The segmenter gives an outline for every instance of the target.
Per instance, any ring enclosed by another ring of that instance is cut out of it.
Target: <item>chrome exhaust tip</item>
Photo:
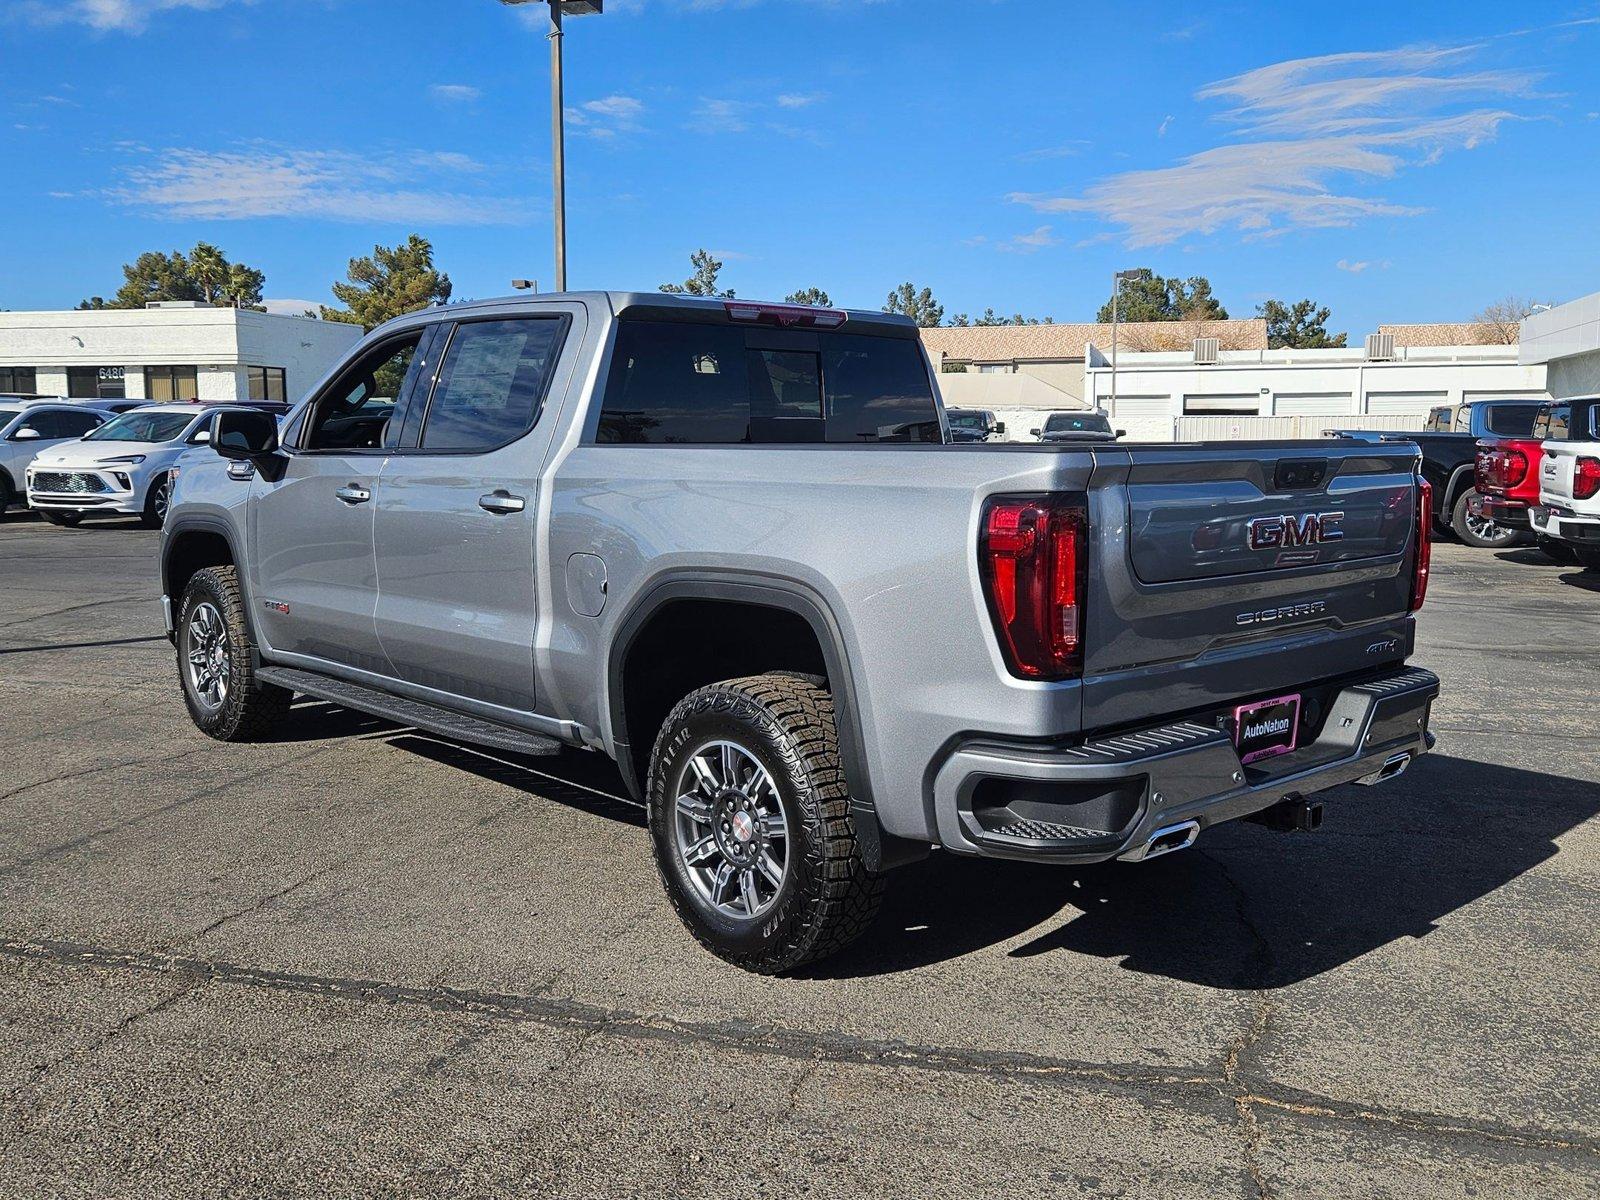
[[[1408,751],[1390,756],[1379,770],[1354,781],[1362,786],[1374,786],[1396,778],[1406,771],[1414,757],[1413,752]]]
[[[1198,821],[1190,820],[1155,830],[1145,842],[1119,856],[1121,861],[1140,862],[1187,848],[1195,842],[1200,830]]]

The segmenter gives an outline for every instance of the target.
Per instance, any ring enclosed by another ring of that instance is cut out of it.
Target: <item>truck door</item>
[[[374,499],[395,403],[412,388],[424,365],[418,350],[422,329],[387,340],[360,356],[315,398],[291,440],[280,476],[272,480],[258,472],[253,482],[251,521],[253,546],[255,622],[272,649],[387,676],[392,674],[373,627],[377,585],[372,536]]]
[[[398,445],[384,467],[376,510],[375,543],[378,579],[377,634],[398,678],[416,686],[510,710],[529,713],[534,707],[534,640],[537,611],[536,558],[540,475],[556,420],[549,400],[556,361],[583,309],[574,305],[527,314],[464,319],[451,325],[432,391],[424,406],[417,396]]]

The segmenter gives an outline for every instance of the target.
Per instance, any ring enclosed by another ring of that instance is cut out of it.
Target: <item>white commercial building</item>
[[[297,401],[363,334],[356,325],[183,302],[158,304],[139,310],[0,312],[0,392],[33,392],[54,395],[217,401],[246,398]]]
[[[1520,361],[1526,365],[1546,368],[1549,393],[1556,398],[1600,395],[1600,293],[1596,293],[1528,316],[1521,325]]]
[[[1096,346],[1086,362],[1084,398],[1109,413],[1114,425],[1139,440],[1187,440],[1316,437],[1331,428],[1419,430],[1430,409],[1486,397],[1548,398],[1545,365],[1520,361],[1516,344],[1396,345],[1394,335],[1377,334],[1364,347],[1318,350],[1224,350],[1200,341],[1188,352],[1121,352],[1114,387],[1109,356]]]

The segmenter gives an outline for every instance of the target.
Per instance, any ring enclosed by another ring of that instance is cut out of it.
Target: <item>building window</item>
[[[85,367],[70,367],[68,371],[68,396],[76,398],[125,398],[125,369],[120,366]]]
[[[1260,416],[1260,395],[1240,395],[1185,395],[1183,406],[1184,416]]]
[[[197,381],[197,369],[192,366],[164,366],[160,367],[146,367],[145,372],[146,396],[153,401],[193,401],[198,398]]]
[[[1014,364],[980,364],[978,367],[978,373],[987,374],[1009,374],[1014,373]]]
[[[32,367],[0,367],[0,393],[15,393],[28,394],[36,392],[36,370]]]
[[[247,370],[248,376],[248,399],[255,400],[286,402],[286,372],[284,368],[250,366]]]

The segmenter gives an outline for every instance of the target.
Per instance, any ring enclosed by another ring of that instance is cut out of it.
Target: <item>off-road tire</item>
[[[164,522],[164,514],[157,511],[158,496],[163,488],[170,488],[170,474],[162,473],[150,486],[140,518],[141,523],[145,528],[160,529]]]
[[[255,674],[255,648],[246,617],[236,569],[231,566],[215,566],[198,571],[187,584],[180,603],[177,624],[177,660],[180,688],[190,715],[196,726],[209,736],[220,741],[245,742],[264,740],[287,714],[293,694],[288,690],[259,680]],[[184,636],[194,608],[207,599],[219,610],[225,626],[230,678],[227,693],[220,707],[212,711],[198,701],[191,691],[184,650]]]
[[[47,522],[57,526],[70,528],[78,526],[83,519],[83,513],[43,509],[38,509],[40,516]]]
[[[667,894],[684,925],[705,948],[734,965],[762,975],[788,972],[841,950],[868,929],[881,903],[886,881],[866,868],[857,836],[839,751],[832,695],[812,677],[775,673],[726,681],[698,689],[676,705],[665,721],[650,756],[647,792],[650,830],[656,864]],[[688,758],[710,738],[733,741],[760,761],[775,783],[793,838],[784,882],[773,908],[752,920],[720,913],[690,884],[677,846],[675,786]]]
[[[1572,546],[1562,540],[1544,535],[1538,535],[1536,539],[1537,548],[1549,558],[1560,565],[1576,565],[1577,557]]]
[[[1466,545],[1478,548],[1493,549],[1503,549],[1513,545],[1519,540],[1520,532],[1507,526],[1492,525],[1502,535],[1494,538],[1485,538],[1472,531],[1468,524],[1469,513],[1468,506],[1470,499],[1478,493],[1473,489],[1467,488],[1457,500],[1452,513],[1451,527],[1459,540]]]
[[[1600,571],[1600,548],[1573,546],[1572,551],[1575,557],[1577,565],[1588,571]]]

